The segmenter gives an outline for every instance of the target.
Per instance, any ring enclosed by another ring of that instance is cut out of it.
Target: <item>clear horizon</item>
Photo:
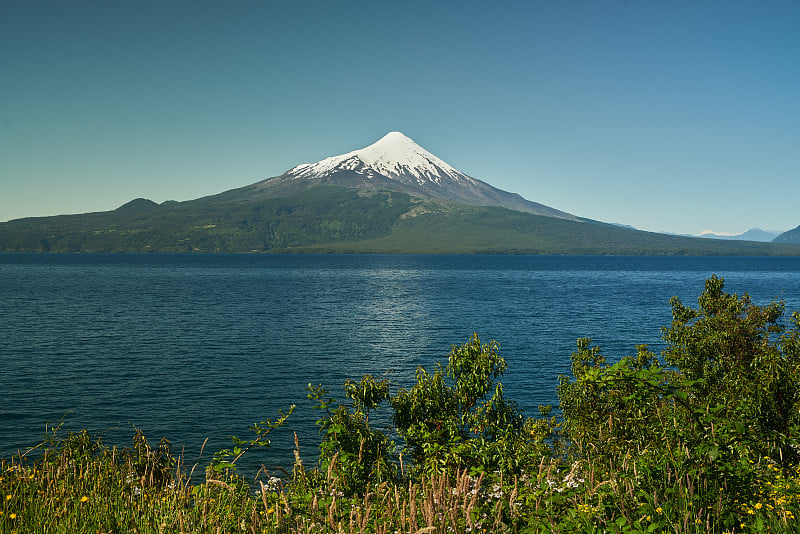
[[[111,210],[139,196],[155,201],[188,200],[225,191],[284,173],[290,167],[363,148],[390,131],[400,131],[460,171],[524,198],[580,216],[659,232],[739,234],[753,228],[781,232],[800,226],[797,202],[800,192],[800,68],[795,59],[800,51],[800,4],[789,2],[576,2],[425,3],[414,0],[400,4],[305,2],[280,5],[249,0],[232,4],[180,1],[124,3],[64,2],[18,2],[0,7],[0,52],[4,75],[0,95],[0,221],[24,217]]]

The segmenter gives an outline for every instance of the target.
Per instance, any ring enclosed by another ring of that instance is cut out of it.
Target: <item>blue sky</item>
[[[800,3],[793,1],[626,1],[428,2],[234,1],[70,1],[3,2],[0,16],[0,219],[113,209],[134,198],[187,200],[246,185],[281,173],[291,167],[367,146],[389,131],[399,130],[461,171],[524,197],[578,215],[650,230],[694,234],[707,230],[737,234],[753,227],[781,231],[800,226]]]

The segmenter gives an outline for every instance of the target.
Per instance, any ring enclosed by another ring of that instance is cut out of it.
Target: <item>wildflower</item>
[[[755,509],[759,510],[760,509],[762,508],[762,504],[763,503],[759,502],[755,504]]]
[[[11,494],[7,494],[9,495],[6,495],[6,499],[7,501],[12,499],[12,495]]]
[[[89,500],[88,496],[85,496],[85,495],[81,497],[80,502],[83,503],[87,502]]]
[[[656,512],[660,514],[663,513],[663,509],[661,507],[657,507],[656,510]]]
[[[13,520],[16,519],[17,515],[16,513],[12,513],[8,516]]]

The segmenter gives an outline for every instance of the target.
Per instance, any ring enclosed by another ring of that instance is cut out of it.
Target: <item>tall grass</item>
[[[797,532],[796,516],[800,515],[800,475],[796,470],[787,472],[768,459],[753,463],[754,473],[758,473],[756,499],[743,500],[677,473],[668,480],[669,495],[643,491],[648,485],[633,463],[621,457],[618,465],[604,465],[542,457],[537,465],[528,466],[523,475],[509,480],[490,474],[470,474],[466,469],[438,473],[366,487],[360,495],[346,496],[337,488],[336,472],[296,469],[291,477],[279,479],[262,470],[252,479],[184,465],[164,441],[153,447],[137,432],[130,448],[108,447],[82,431],[45,444],[38,458],[20,455],[0,463],[0,531],[4,533],[166,533],[323,533],[584,532],[665,532],[688,533],[713,531],[711,517],[724,512],[729,500],[736,509],[736,520],[726,532]],[[701,504],[717,500],[718,507]]]

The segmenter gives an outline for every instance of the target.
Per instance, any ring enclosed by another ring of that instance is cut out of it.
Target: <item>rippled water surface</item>
[[[87,428],[106,437],[106,441],[128,443],[135,425],[153,441],[165,436],[192,461],[208,437],[207,452],[230,446],[229,435],[247,436],[251,423],[276,416],[278,409],[298,404],[288,426],[299,434],[302,448],[311,456],[317,436],[313,423],[318,415],[306,398],[305,386],[310,382],[324,384],[339,399],[345,378],[387,374],[396,386],[411,386],[416,367],[445,360],[451,345],[465,342],[474,331],[485,341],[496,338],[509,365],[504,380],[507,395],[532,415],[540,404],[556,404],[557,375],[569,372],[570,355],[578,337],[592,337],[610,361],[634,352],[637,343],[660,349],[660,327],[670,324],[670,296],[695,305],[705,279],[714,273],[725,278],[727,291],[751,294],[757,303],[785,299],[789,311],[800,309],[800,258],[533,257],[527,256],[368,256],[156,255],[62,255],[0,254],[0,454],[5,457],[40,440],[46,423],[63,419],[67,428]],[[250,460],[270,465],[290,463],[293,438],[287,431],[273,439],[273,450]]]

